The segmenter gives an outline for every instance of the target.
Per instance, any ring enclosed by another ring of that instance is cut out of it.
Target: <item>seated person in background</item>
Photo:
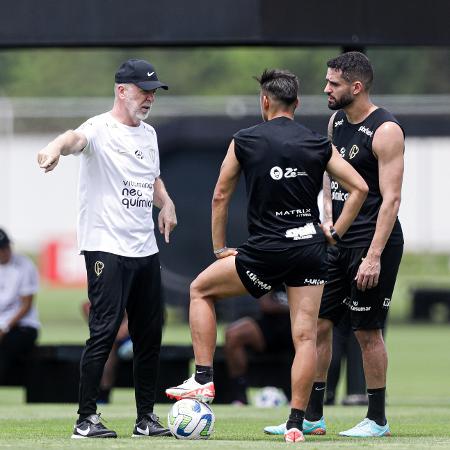
[[[33,348],[38,335],[39,323],[37,310],[33,304],[33,299],[38,290],[39,280],[37,269],[29,258],[12,252],[10,240],[5,232],[0,228],[0,384],[4,382],[8,369],[18,359],[23,359]]]
[[[128,318],[126,312],[119,329],[108,358],[105,364],[100,384],[100,389],[97,403],[102,404],[109,403],[110,392],[115,382],[117,366],[119,360],[118,351],[120,346],[129,340],[128,323]],[[90,301],[85,301],[82,305],[82,313],[88,321],[90,308]]]
[[[281,286],[273,290],[259,299],[262,316],[258,319],[245,317],[230,324],[226,330],[224,350],[231,383],[232,396],[234,404],[248,404],[247,393],[247,381],[246,376],[248,364],[247,348],[257,352],[275,352],[280,350],[291,349],[294,355],[294,349],[292,340],[289,310],[285,288]]]

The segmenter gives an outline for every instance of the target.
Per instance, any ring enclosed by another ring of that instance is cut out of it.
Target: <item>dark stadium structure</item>
[[[225,0],[221,1],[199,0],[167,0],[163,2],[152,0],[136,0],[127,4],[119,0],[41,0],[37,1],[21,0],[5,0],[2,4],[2,12],[0,16],[0,47],[12,47],[158,46],[300,46],[331,45],[346,48],[362,48],[368,46],[450,46],[450,34],[448,23],[450,4],[447,0],[435,0],[427,4],[409,0],[380,0],[376,1],[348,0],[325,0],[321,1],[303,0]]]

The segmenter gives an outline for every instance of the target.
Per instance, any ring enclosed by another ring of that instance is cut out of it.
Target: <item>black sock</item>
[[[195,375],[195,379],[198,383],[203,384],[213,381],[213,368],[212,366],[208,366],[196,365]]]
[[[383,388],[371,389],[367,389],[368,397],[368,409],[367,418],[376,422],[379,426],[384,426],[387,422],[385,415],[385,393],[386,389],[384,386]]]
[[[230,379],[230,388],[232,395],[232,400],[241,402],[244,404],[248,404],[247,393],[247,380],[243,375],[238,377]]]
[[[293,408],[291,408],[291,412],[288,420],[286,424],[286,429],[288,430],[292,428],[296,428],[301,431],[303,430],[303,419],[304,421],[305,412],[301,410]]]
[[[306,411],[306,417],[308,421],[316,421],[320,420],[323,416],[324,395],[325,391],[326,383],[324,382],[315,382],[312,387],[309,402]]]

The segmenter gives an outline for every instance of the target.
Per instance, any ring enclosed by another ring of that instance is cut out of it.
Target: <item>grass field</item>
[[[388,417],[394,437],[373,440],[354,440],[337,436],[337,432],[352,426],[364,416],[366,410],[362,407],[326,407],[325,412],[329,430],[326,437],[310,437],[304,445],[308,448],[410,448],[423,449],[429,447],[450,448],[450,360],[447,345],[450,340],[450,327],[441,325],[427,326],[398,325],[390,327],[387,339],[390,355],[388,399]],[[287,407],[269,410],[252,407],[212,406],[216,416],[216,430],[212,439],[205,442],[189,442],[166,438],[138,440],[130,438],[134,418],[133,392],[129,389],[115,389],[112,404],[104,406],[100,409],[109,426],[118,432],[120,439],[100,441],[75,441],[68,439],[75,418],[76,405],[36,404],[28,405],[23,402],[23,391],[15,388],[0,388],[0,448],[144,448],[150,445],[152,449],[189,448],[226,449],[259,449],[280,447],[286,444],[278,437],[265,436],[262,432],[264,425],[281,423],[289,412]],[[157,405],[155,412],[160,415],[165,424],[170,404]]]
[[[354,440],[337,436],[338,432],[351,426],[364,417],[365,408],[335,406],[324,409],[329,433],[322,437],[309,437],[303,445],[308,448],[386,448],[401,449],[406,448],[423,449],[429,447],[450,449],[450,358],[448,350],[450,331],[449,324],[407,325],[412,288],[423,286],[450,287],[450,271],[448,255],[405,255],[391,308],[391,319],[387,334],[387,344],[390,356],[388,380],[388,417],[394,437],[373,440]],[[133,393],[131,389],[116,389],[113,393],[113,402],[98,409],[107,421],[106,425],[118,432],[119,440],[90,440],[76,441],[69,439],[76,414],[77,404],[24,404],[24,391],[17,388],[0,388],[0,448],[125,448],[177,449],[182,448],[230,449],[265,449],[286,446],[282,438],[264,435],[261,431],[266,424],[279,424],[287,418],[288,406],[271,410],[250,407],[238,408],[230,406],[212,405],[217,418],[214,437],[208,441],[178,441],[172,438],[165,438],[137,440],[130,437],[135,419]],[[82,343],[87,337],[87,327],[81,315],[80,306],[86,294],[84,289],[53,289],[44,285],[36,300],[43,325],[40,343]],[[164,333],[163,343],[190,343],[189,327],[177,321],[173,311],[169,311],[169,318]],[[160,404],[155,410],[165,424],[170,404]],[[448,312],[436,310],[437,322],[445,321]],[[218,343],[223,340],[223,325],[219,329]]]

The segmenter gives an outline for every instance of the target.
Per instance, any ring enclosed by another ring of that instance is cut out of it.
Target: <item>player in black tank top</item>
[[[250,293],[258,298],[280,283],[286,284],[292,322],[292,336],[296,352],[292,370],[292,387],[291,414],[287,423],[286,440],[292,442],[303,440],[302,428],[304,413],[310,392],[316,365],[315,337],[317,320],[326,274],[326,241],[334,245],[340,234],[344,235],[365,199],[368,187],[363,180],[324,138],[294,122],[294,112],[298,103],[298,81],[295,75],[286,71],[273,70],[264,72],[260,80],[261,90],[260,102],[264,123],[236,133],[222,165],[212,204],[212,230],[213,246],[217,261],[204,270],[191,285],[190,322],[197,371],[188,381],[165,391],[169,397],[179,399],[192,396],[202,401],[211,401],[214,397],[213,372],[212,368],[216,337],[215,302],[223,298]],[[248,241],[236,249],[227,247],[225,238],[228,206],[241,172],[245,175],[248,198]],[[332,173],[351,192],[334,229],[320,227],[317,200],[325,170]]]
[[[403,169],[404,134],[396,119],[387,111],[374,105],[370,100],[369,92],[373,77],[372,67],[366,56],[358,52],[348,52],[328,61],[327,82],[324,92],[328,95],[328,105],[331,110],[339,110],[329,122],[329,137],[341,153],[342,158],[350,163],[366,181],[369,187],[369,194],[355,221],[329,255],[328,281],[323,294],[318,323],[317,350],[319,355],[316,376],[305,419],[312,423],[319,420],[324,426],[323,411],[323,392],[316,387],[324,388],[331,357],[333,324],[337,324],[345,314],[350,314],[351,322],[362,351],[369,403],[367,417],[360,424],[339,434],[355,437],[373,437],[390,435],[390,429],[385,416],[385,396],[387,355],[382,333],[403,249],[403,238],[397,215],[399,210]],[[324,227],[341,217],[349,198],[345,189],[331,176],[331,192],[326,187],[328,176],[324,180]]]
[[[354,124],[349,122],[344,111],[340,110],[336,113],[332,122],[332,140],[343,158],[355,168],[365,180],[369,187],[369,194],[357,217],[345,234],[340,245],[344,247],[364,247],[370,245],[375,231],[378,214],[383,198],[380,189],[378,160],[373,151],[372,145],[374,136],[379,127],[384,123],[389,122],[395,123],[401,127],[399,123],[391,113],[382,108],[377,108],[361,122]],[[333,213],[333,219],[338,218],[341,213],[347,193],[336,180],[331,180],[331,189]],[[403,234],[399,220],[396,218],[393,228],[386,245],[403,245]]]

